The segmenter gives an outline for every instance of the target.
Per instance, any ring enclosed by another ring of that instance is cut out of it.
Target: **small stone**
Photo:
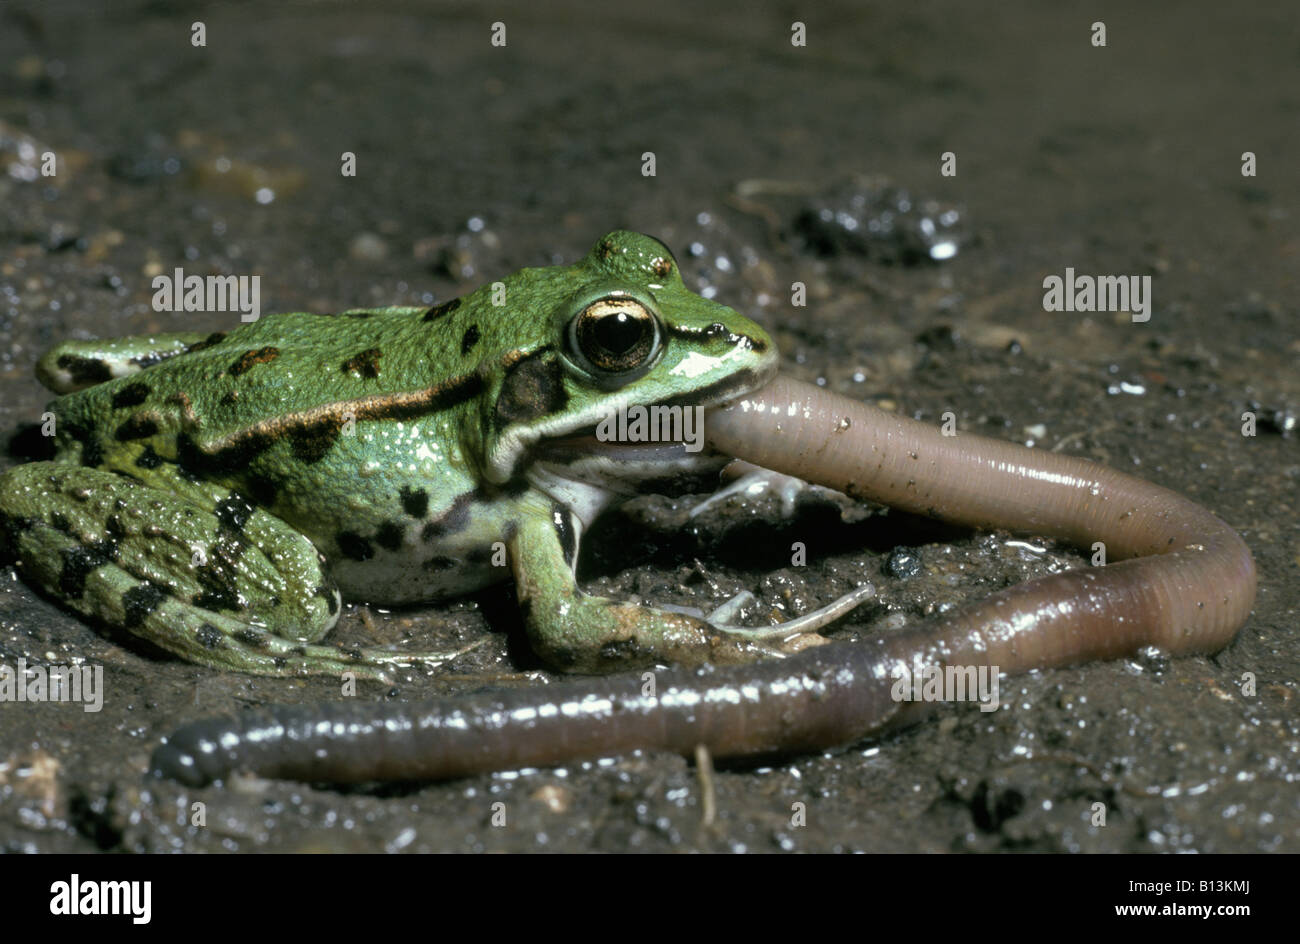
[[[918,552],[910,548],[897,548],[890,555],[885,564],[885,572],[890,576],[902,579],[909,579],[918,575],[922,568],[922,561]]]
[[[369,232],[363,232],[354,237],[349,246],[349,253],[352,258],[359,261],[374,262],[382,261],[388,255],[388,246],[386,241],[377,234]]]

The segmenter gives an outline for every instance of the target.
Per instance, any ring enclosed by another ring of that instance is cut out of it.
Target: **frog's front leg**
[[[0,536],[28,580],[78,613],[139,636],[184,659],[215,667],[268,675],[354,672],[361,676],[382,677],[381,667],[424,658],[373,649],[343,649],[315,644],[338,620],[340,598],[314,545],[286,524],[231,492],[208,484],[176,483],[181,493],[140,483],[106,470],[42,461],[14,468],[0,475]],[[442,661],[450,654],[429,654]]]
[[[707,620],[685,613],[587,595],[577,589],[573,569],[577,553],[579,522],[558,504],[549,510],[521,514],[507,543],[521,609],[534,650],[550,664],[565,671],[603,673],[617,668],[658,663],[684,664],[749,662],[765,656],[782,655],[828,641],[812,631],[861,602],[871,589],[855,591],[825,609],[785,625],[755,630],[725,625],[721,619]]]

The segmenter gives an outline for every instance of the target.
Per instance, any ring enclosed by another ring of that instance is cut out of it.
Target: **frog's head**
[[[571,267],[535,271],[540,284],[565,288],[539,293],[538,302],[549,307],[539,344],[504,370],[485,431],[488,479],[506,482],[533,455],[571,467],[587,456],[602,464],[601,476],[628,479],[659,478],[656,469],[691,467],[702,459],[696,443],[640,442],[631,423],[618,424],[619,414],[634,421],[638,415],[664,427],[691,407],[709,407],[762,386],[777,372],[778,356],[771,338],[754,321],[686,289],[672,253],[658,239],[618,230],[601,238],[586,257]],[[648,407],[682,408],[652,411]]]

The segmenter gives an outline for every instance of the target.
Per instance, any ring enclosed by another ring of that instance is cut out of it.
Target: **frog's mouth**
[[[704,432],[707,410],[765,385],[776,372],[777,362],[773,357],[772,362],[734,372],[731,376],[682,396],[651,404],[637,404],[631,395],[614,394],[576,414],[564,417],[551,417],[534,424],[512,426],[505,430],[489,453],[486,473],[490,481],[505,482],[531,460],[575,469],[596,462],[605,464],[605,476],[617,473],[619,479],[648,479],[677,470],[688,471],[701,466],[719,468],[719,455],[708,448]]]
[[[598,423],[538,440],[530,451],[530,459],[556,472],[586,482],[613,488],[617,484],[644,487],[653,482],[660,492],[680,492],[690,484],[705,482],[730,461],[730,457],[708,447],[705,435],[706,405],[661,404],[624,405],[604,416]]]
[[[731,461],[731,457],[704,447],[702,435],[697,449],[688,441],[630,441],[605,439],[597,426],[580,432],[541,441],[533,449],[530,456],[534,468],[543,468],[552,475],[598,487],[612,493],[631,495],[644,490],[671,495],[713,490],[716,486],[718,473]]]
[[[671,419],[664,425],[651,428],[649,422],[638,422],[636,413],[628,412],[626,420],[587,428],[578,432],[539,441],[532,450],[532,458],[552,464],[571,466],[590,460],[626,465],[671,466],[685,467],[706,462],[710,464],[720,455],[705,444],[702,429],[697,426],[693,430],[683,427],[676,436],[671,435]]]

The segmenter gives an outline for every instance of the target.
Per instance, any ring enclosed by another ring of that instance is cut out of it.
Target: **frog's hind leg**
[[[210,345],[222,339],[225,335],[184,332],[122,338],[63,342],[45,353],[36,364],[36,375],[44,386],[56,393],[63,394],[70,393],[98,383],[133,374],[170,358]]]
[[[339,593],[324,572],[315,546],[283,522],[227,491],[211,507],[104,470],[47,462],[19,466],[0,475],[0,539],[31,582],[78,613],[139,636],[183,658],[215,667],[268,675],[353,673],[382,678],[382,666],[420,661],[443,661],[456,653],[410,655],[374,649],[349,650],[314,644],[338,621]]]

